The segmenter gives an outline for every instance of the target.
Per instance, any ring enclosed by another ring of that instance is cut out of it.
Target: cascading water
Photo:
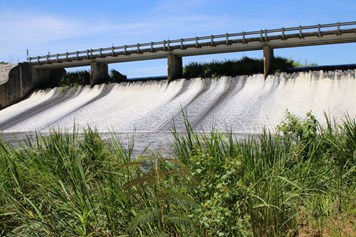
[[[310,110],[322,122],[325,113],[340,120],[347,114],[352,117],[356,117],[356,70],[349,71],[319,72],[314,72],[275,75],[264,79],[263,75],[243,76],[233,78],[180,80],[174,81],[168,85],[166,81],[154,81],[101,85],[92,88],[86,87],[65,90],[61,88],[35,92],[27,99],[0,111],[0,130],[6,133],[13,133],[33,131],[47,132],[53,129],[72,130],[74,126],[81,129],[89,126],[97,128],[99,132],[105,132],[112,131],[116,133],[135,132],[169,132],[174,123],[178,130],[184,130],[183,110],[196,131],[209,131],[213,128],[219,131],[231,131],[235,133],[259,133],[263,127],[272,129],[284,119],[286,110],[303,117]]]

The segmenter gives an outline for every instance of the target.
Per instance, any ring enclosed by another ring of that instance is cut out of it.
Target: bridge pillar
[[[272,48],[269,46],[263,46],[264,63],[264,74],[265,80],[269,74],[270,68],[271,68],[271,64],[273,60],[274,57],[273,48]]]
[[[97,84],[103,83],[108,76],[108,64],[103,62],[95,62],[91,63],[91,71],[90,86],[92,87]]]
[[[175,79],[182,78],[183,74],[183,70],[182,57],[178,55],[175,55],[171,53],[171,54],[168,55],[168,82],[170,82]]]

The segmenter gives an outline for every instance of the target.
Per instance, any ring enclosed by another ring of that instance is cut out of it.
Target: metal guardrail
[[[224,34],[190,38],[184,38],[173,40],[167,40],[145,43],[139,43],[130,45],[116,46],[104,48],[94,49],[56,54],[50,54],[42,56],[32,57],[28,57],[28,62],[35,64],[42,64],[67,61],[87,59],[93,59],[98,57],[102,57],[124,55],[128,55],[133,53],[154,52],[159,51],[157,50],[170,51],[176,49],[186,49],[189,47],[201,47],[201,45],[206,45],[215,46],[220,44],[224,44],[228,45],[235,41],[239,41],[245,44],[252,41],[259,41],[264,42],[269,40],[269,38],[276,38],[276,36],[283,40],[287,40],[289,36],[302,38],[306,35],[313,33],[320,37],[327,33],[334,33],[340,35],[345,31],[352,29],[352,30],[356,29],[356,21],[350,22],[341,22],[330,24],[321,24],[315,25],[273,29],[235,33],[230,34],[228,33]],[[355,28],[346,28],[351,26]]]

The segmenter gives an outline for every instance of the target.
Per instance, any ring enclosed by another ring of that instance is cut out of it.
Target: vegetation
[[[305,59],[305,63],[301,63],[300,61],[293,61],[293,66],[296,67],[307,67],[312,66],[310,67],[314,66],[318,66],[318,64],[316,63],[308,63]]]
[[[57,86],[71,86],[86,85],[90,85],[90,72],[86,70],[82,70],[80,71],[72,72],[68,72],[61,77],[59,81]],[[115,83],[125,81],[127,80],[127,77],[116,70],[112,68],[110,75],[101,83]]]
[[[82,71],[71,72],[67,72],[67,73],[63,75],[58,84],[58,86],[66,86],[85,85],[90,85],[90,72],[86,70],[80,70]]]
[[[261,136],[240,140],[235,139],[232,134],[223,134],[213,131],[209,134],[197,134],[186,121],[187,132],[183,134],[173,130],[174,139],[172,157],[166,158],[157,153],[144,154],[134,159],[132,155],[133,145],[124,148],[117,140],[103,141],[95,130],[89,128],[82,133],[53,132],[48,136],[38,135],[35,140],[29,140],[18,147],[12,147],[4,141],[0,141],[0,235],[9,236],[297,236],[355,236],[356,204],[356,120],[347,118],[343,124],[337,125],[329,119],[326,127],[322,128],[311,113],[304,120],[287,112],[285,121],[277,127],[278,135],[264,130]]]
[[[250,75],[255,74],[264,73],[264,64],[263,59],[259,59],[244,57],[239,60],[214,61],[210,63],[198,63],[194,62],[189,64],[184,67],[184,78],[194,78],[198,77],[207,78],[217,78],[223,76],[227,76]],[[289,68],[305,66],[315,66],[318,64],[302,64],[298,62],[291,59],[280,57],[276,57],[272,60],[271,71],[273,73],[286,71]]]
[[[9,64],[9,63],[2,61],[0,61],[0,64]]]
[[[243,59],[237,60],[214,61],[210,63],[200,63],[194,62],[185,66],[183,70],[184,78],[195,78],[199,77],[206,78],[217,78],[223,76],[228,76],[249,75],[263,73],[264,69],[263,63],[263,59],[257,59],[246,57],[241,58]],[[83,71],[68,72],[62,76],[56,86],[67,86],[90,85],[90,72],[86,70],[81,70]],[[280,57],[275,57],[272,62],[271,71],[274,72],[279,72],[286,71],[287,68],[306,66],[315,66],[318,64],[303,64],[294,60]],[[110,74],[102,83],[113,83],[122,82],[127,80],[127,76],[122,74],[113,68]]]

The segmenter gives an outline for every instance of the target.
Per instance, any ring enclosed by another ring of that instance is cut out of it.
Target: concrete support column
[[[92,87],[97,84],[103,83],[108,76],[108,64],[103,62],[94,62],[92,63],[91,64],[91,74],[90,83],[91,87]]]
[[[269,74],[269,73],[271,66],[272,61],[274,57],[273,48],[272,48],[268,46],[263,46],[264,63],[264,74],[265,80]]]
[[[170,82],[175,79],[182,78],[183,74],[183,70],[182,57],[178,55],[170,54],[168,56],[168,82]]]

